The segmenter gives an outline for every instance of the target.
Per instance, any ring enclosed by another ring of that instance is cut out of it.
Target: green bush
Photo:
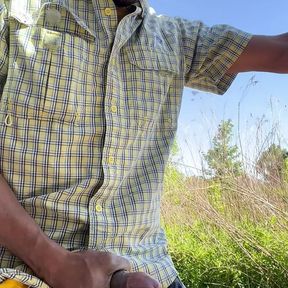
[[[191,227],[179,226],[166,226],[166,231],[169,243],[169,249],[175,265],[179,272],[180,277],[187,288],[204,287],[238,287],[265,288],[288,287],[288,255],[286,247],[288,242],[288,235],[286,231],[277,231],[277,237],[275,238],[271,228],[246,226],[241,228],[250,236],[245,241],[245,237],[237,239],[228,232],[218,228],[208,223],[197,223]]]

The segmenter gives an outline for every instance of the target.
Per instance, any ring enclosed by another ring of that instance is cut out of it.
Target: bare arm
[[[130,266],[129,262],[123,258],[107,252],[98,252],[89,250],[81,252],[75,253],[67,251],[55,242],[48,238],[32,218],[19,203],[3,176],[0,176],[0,244],[24,261],[35,273],[39,277],[54,288],[86,288],[90,287],[101,288],[109,288],[110,284],[110,280],[114,272],[120,269],[130,270]],[[130,287],[135,288],[135,286]]]
[[[49,263],[52,259],[56,260],[60,257],[63,257],[66,251],[54,242],[49,239],[41,230],[40,228],[20,204],[4,178],[0,175],[0,233],[0,244],[24,261],[37,275],[42,276],[44,267],[48,268],[53,263]]]
[[[257,35],[253,36],[246,48],[238,59],[227,72],[229,74],[235,74],[240,72],[257,71],[261,71],[279,73],[288,73],[288,33],[275,36],[265,36]]]

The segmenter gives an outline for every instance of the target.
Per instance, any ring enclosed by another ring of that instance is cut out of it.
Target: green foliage
[[[171,156],[176,156],[179,152],[180,151],[178,143],[176,139],[176,137],[172,145],[170,152]]]
[[[288,153],[286,149],[282,149],[280,145],[272,144],[266,150],[262,152],[256,163],[256,169],[258,173],[262,174],[265,180],[274,183],[281,183],[287,181],[288,171],[288,167],[287,163]]]
[[[241,162],[237,160],[239,156],[238,147],[235,145],[231,145],[233,125],[231,119],[226,121],[222,121],[219,126],[216,134],[213,139],[212,144],[212,148],[208,150],[207,154],[203,156],[207,163],[210,170],[210,174],[217,178],[221,179],[221,178],[233,175],[234,176],[239,176],[242,171],[242,167]]]
[[[164,197],[162,203],[162,219],[168,238],[168,249],[182,280],[187,288],[227,287],[232,288],[288,288],[288,255],[286,247],[288,242],[287,224],[288,220],[287,185],[269,185],[265,181],[243,174],[241,164],[238,160],[238,147],[231,145],[233,124],[228,120],[221,123],[213,140],[213,146],[205,156],[212,177],[208,179],[197,177],[186,177],[170,162],[166,170],[164,180]],[[282,182],[287,183],[288,177],[288,159],[287,151],[276,145],[272,145],[258,157],[258,172],[265,171],[265,179],[270,181],[277,174]],[[172,156],[177,154],[177,142],[172,150]]]
[[[267,253],[262,252],[258,248],[243,240],[240,242],[235,241],[226,231],[212,226],[208,223],[197,223],[192,227],[175,227],[166,226],[166,231],[169,241],[169,248],[175,265],[179,272],[181,278],[187,288],[217,287],[260,288],[288,287],[288,255],[283,252],[283,243],[288,243],[288,234],[282,231],[278,231],[280,237],[275,238],[273,233],[270,228],[249,226],[244,229],[260,244],[265,246],[268,251]],[[241,248],[245,246],[245,251]]]
[[[288,183],[288,157],[286,157],[284,160],[283,170],[282,173],[283,181],[284,183]],[[285,155],[287,156],[287,154]]]
[[[162,211],[162,221],[168,237],[168,248],[180,277],[187,288],[227,287],[232,288],[288,288],[288,254],[285,248],[288,242],[287,226],[288,222],[287,213],[288,209],[287,198],[287,190],[282,187],[278,187],[264,185],[263,181],[243,177],[239,178],[229,178],[224,181],[215,178],[206,180],[195,177],[189,180],[174,167],[170,164],[167,168],[165,175],[165,190]],[[272,203],[269,202],[269,196],[273,194]],[[288,166],[286,158],[284,167]]]
[[[175,167],[171,164],[167,164],[164,176],[164,192],[170,196],[170,201],[177,205],[179,204],[181,195],[178,194],[180,193],[174,193],[175,189],[176,190],[180,183],[184,181],[184,175]]]
[[[222,197],[223,193],[223,188],[221,184],[221,181],[213,180],[210,184],[208,188],[208,199],[210,204],[219,212],[223,213],[225,208],[224,205]]]
[[[180,185],[178,184],[181,183],[185,181],[185,177],[181,171],[173,164],[173,158],[176,157],[180,150],[179,146],[176,139],[175,139],[172,145],[170,152],[170,158],[167,165],[165,169],[164,180],[164,190],[166,194],[170,194],[170,192],[175,195],[173,196],[174,200],[174,204],[179,202],[179,193],[175,194],[174,191],[178,189],[176,188]]]

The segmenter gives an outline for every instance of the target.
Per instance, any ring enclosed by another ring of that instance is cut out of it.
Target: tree
[[[271,144],[268,149],[262,152],[256,163],[256,171],[262,175],[266,181],[274,183],[282,183],[283,181],[287,181],[287,168],[288,152],[286,149],[282,149],[280,145]]]
[[[238,160],[239,156],[238,147],[235,145],[231,145],[233,124],[231,120],[224,120],[219,124],[217,132],[212,141],[212,148],[208,150],[207,154],[203,156],[208,165],[209,169],[209,173],[215,177],[221,179],[230,176],[237,176],[241,175],[242,171],[242,166],[240,161]]]

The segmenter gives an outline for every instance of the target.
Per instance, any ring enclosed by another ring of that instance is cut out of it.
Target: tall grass
[[[265,167],[259,167],[257,161],[265,150],[272,144],[288,143],[280,132],[279,119],[270,121],[263,114],[252,126],[249,119],[243,126],[242,111],[242,104],[250,89],[258,83],[253,76],[244,88],[238,104],[238,118],[236,138],[240,152],[240,157],[244,171],[243,176],[225,175],[223,179],[214,179],[205,175],[206,168],[203,164],[199,171],[203,171],[201,176],[185,176],[172,161],[165,171],[164,194],[162,205],[162,219],[168,238],[170,252],[182,280],[187,288],[206,287],[288,288],[288,160],[285,173],[269,175],[271,177],[265,177]],[[274,101],[270,100],[271,116],[275,115]],[[275,172],[280,164],[275,161]],[[193,151],[188,145],[188,150]]]
[[[281,287],[288,287],[288,198],[287,185],[282,183],[268,183],[251,176],[242,176],[237,178],[230,175],[220,181],[198,177],[185,177],[174,165],[169,165],[165,173],[164,198],[162,205],[162,218],[168,237],[169,249],[175,264],[186,287],[249,287],[253,288],[260,287],[266,288]]]

